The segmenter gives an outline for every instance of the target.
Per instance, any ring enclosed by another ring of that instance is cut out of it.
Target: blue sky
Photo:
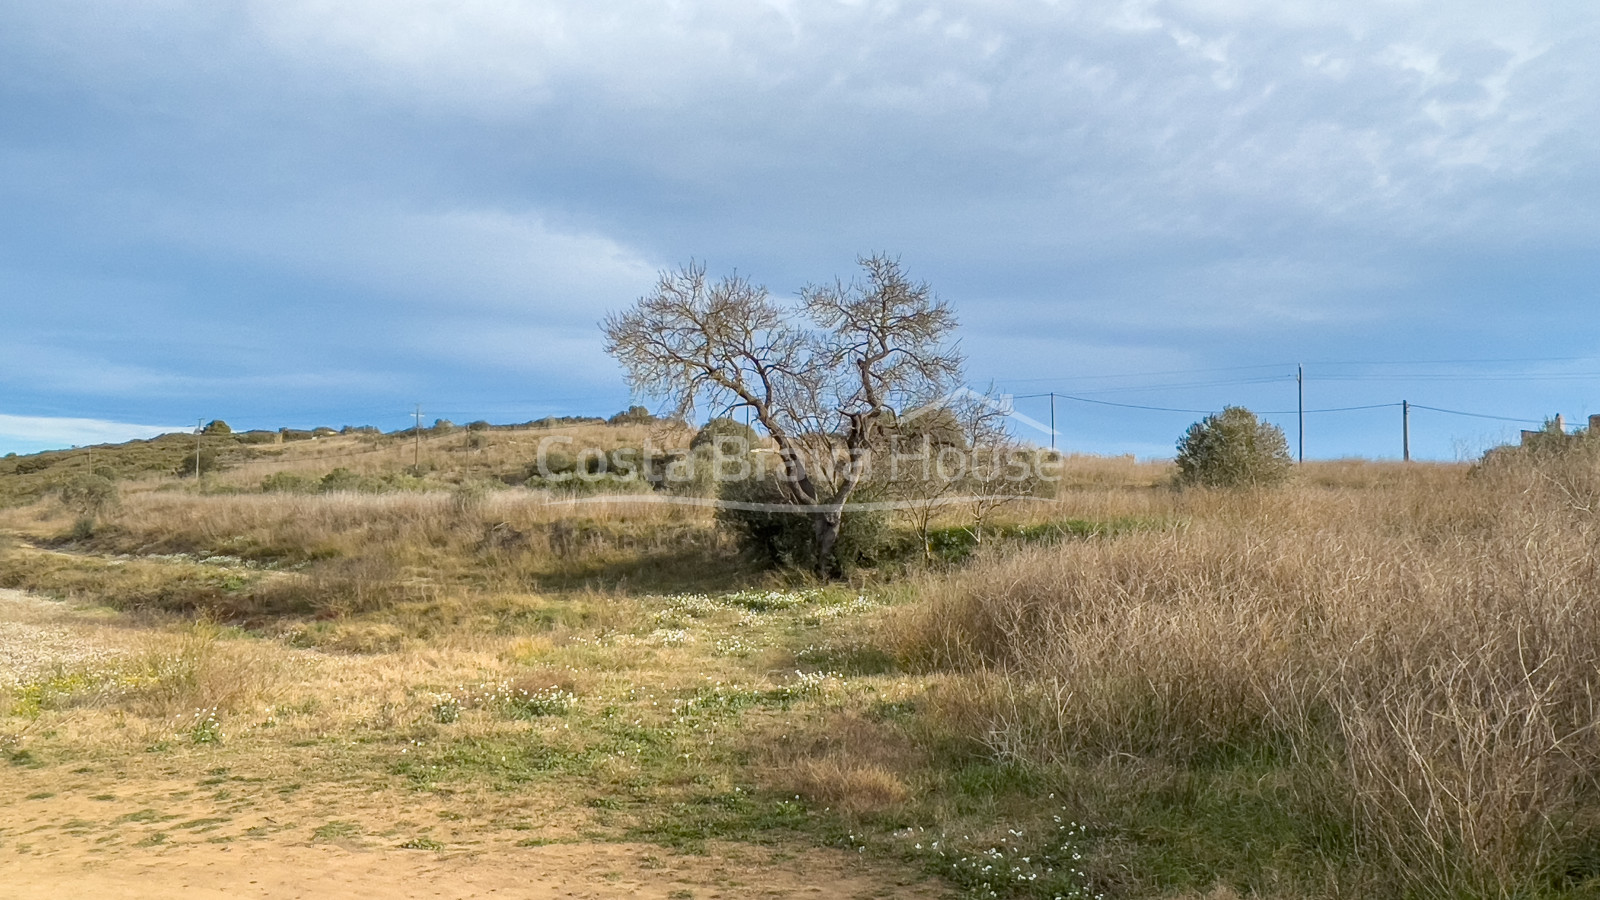
[[[551,414],[611,414],[631,401],[595,323],[649,288],[657,271],[694,259],[751,275],[782,295],[850,271],[857,254],[888,251],[957,307],[974,385],[1174,409],[1295,408],[1294,365],[1305,363],[1310,409],[1400,402],[1517,418],[1600,413],[1600,343],[1593,324],[1600,243],[1600,9],[1591,4],[1246,1],[878,4],[874,2],[544,3],[509,0],[150,0],[144,3],[0,0],[0,453],[117,439],[221,417],[238,428],[362,424],[401,428],[418,400],[427,419],[520,421]],[[1057,400],[1061,447],[1163,456],[1195,415]],[[1400,411],[1385,409],[1308,415],[1308,456],[1399,455]],[[1514,434],[1517,423],[1418,410],[1411,426],[1418,456],[1452,459]],[[1047,419],[1048,398],[1029,398],[1018,409]]]

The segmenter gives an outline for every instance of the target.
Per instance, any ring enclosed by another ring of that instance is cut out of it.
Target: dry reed
[[[1262,748],[1327,777],[1347,803],[1360,858],[1380,861],[1411,896],[1515,896],[1566,877],[1594,847],[1600,789],[1600,525],[1594,460],[1575,453],[1569,459],[1517,459],[1471,471],[1458,467],[1399,468],[1353,486],[1334,477],[1268,495],[1186,492],[1170,500],[1181,526],[991,558],[964,572],[928,579],[925,603],[901,618],[896,639],[903,654],[926,665],[974,672],[955,718],[998,753],[1063,767],[1115,756],[1154,759],[1181,766]]]

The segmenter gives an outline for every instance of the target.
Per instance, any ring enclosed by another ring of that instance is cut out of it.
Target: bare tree
[[[785,500],[813,516],[817,573],[828,574],[845,505],[865,477],[874,451],[882,445],[884,419],[942,396],[959,380],[962,360],[951,339],[956,323],[952,310],[925,283],[909,280],[894,257],[878,255],[860,258],[860,279],[804,288],[796,301],[779,300],[749,279],[736,274],[708,282],[703,263],[662,273],[656,287],[624,312],[605,318],[606,350],[622,364],[634,393],[664,399],[671,415],[689,419],[702,404],[721,416],[746,407],[775,443],[784,469],[779,485]]]
[[[965,390],[940,398],[936,405],[913,410],[894,423],[889,441],[892,452],[887,485],[920,537],[925,563],[933,560],[932,527],[940,510],[950,506],[973,508],[983,499],[973,495],[978,466],[988,462],[990,448],[1008,439],[1004,422],[1008,408],[995,398],[992,386],[988,395]]]
[[[963,487],[970,520],[969,530],[976,544],[983,544],[985,527],[1001,509],[1019,502],[1036,499],[1053,494],[1053,484],[1046,475],[1038,453],[1023,446],[1007,433],[997,431],[984,443],[973,448],[972,463]]]

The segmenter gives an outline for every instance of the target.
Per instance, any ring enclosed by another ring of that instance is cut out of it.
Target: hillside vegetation
[[[765,568],[738,550],[704,507],[664,504],[648,484],[608,483],[580,490],[528,478],[531,428],[425,433],[419,458],[408,435],[333,434],[284,444],[223,443],[201,479],[174,474],[193,436],[0,462],[0,584],[70,601],[42,622],[91,648],[0,679],[0,748],[12,763],[4,803],[57,792],[67,779],[104,784],[107,812],[33,837],[0,829],[7,846],[78,840],[128,848],[207,840],[340,840],[435,850],[473,847],[511,853],[531,842],[649,841],[669,852],[727,854],[732,846],[844,852],[909,887],[976,897],[1585,897],[1600,894],[1600,591],[1600,457],[1583,441],[1545,453],[1502,452],[1482,465],[1309,463],[1277,490],[1174,489],[1170,464],[1066,456],[1054,496],[1003,507],[978,537],[959,508],[939,512],[925,554],[912,524],[896,521],[897,548],[841,584]],[[689,445],[657,425],[567,425],[573,449]],[[100,469],[118,495],[90,524],[52,486]],[[174,780],[210,809],[207,836],[162,817]]]

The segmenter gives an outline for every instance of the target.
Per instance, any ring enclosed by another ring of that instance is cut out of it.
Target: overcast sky
[[[889,251],[959,310],[972,384],[1024,395],[1055,392],[1063,449],[1165,456],[1194,414],[1088,403],[1208,410],[1231,402],[1265,410],[1295,409],[1294,365],[1305,363],[1310,409],[1400,402],[1521,419],[1600,412],[1600,349],[1594,303],[1600,262],[1600,11],[1594,3],[1209,1],[1023,3],[734,2],[605,4],[474,0],[0,1],[0,452],[99,442],[221,417],[237,428],[363,424],[402,428],[419,400],[425,419],[521,421],[552,414],[611,414],[631,401],[595,323],[648,290],[658,270],[699,258],[716,274],[738,269],[783,295],[851,271],[858,254]],[[1307,456],[1398,456],[1401,412],[1388,408],[1307,415]],[[1420,455],[1450,459],[1516,432],[1515,422],[1416,411],[1412,443]],[[1048,421],[1050,399],[1021,397],[1018,410]],[[1273,413],[1295,442],[1296,417]]]

